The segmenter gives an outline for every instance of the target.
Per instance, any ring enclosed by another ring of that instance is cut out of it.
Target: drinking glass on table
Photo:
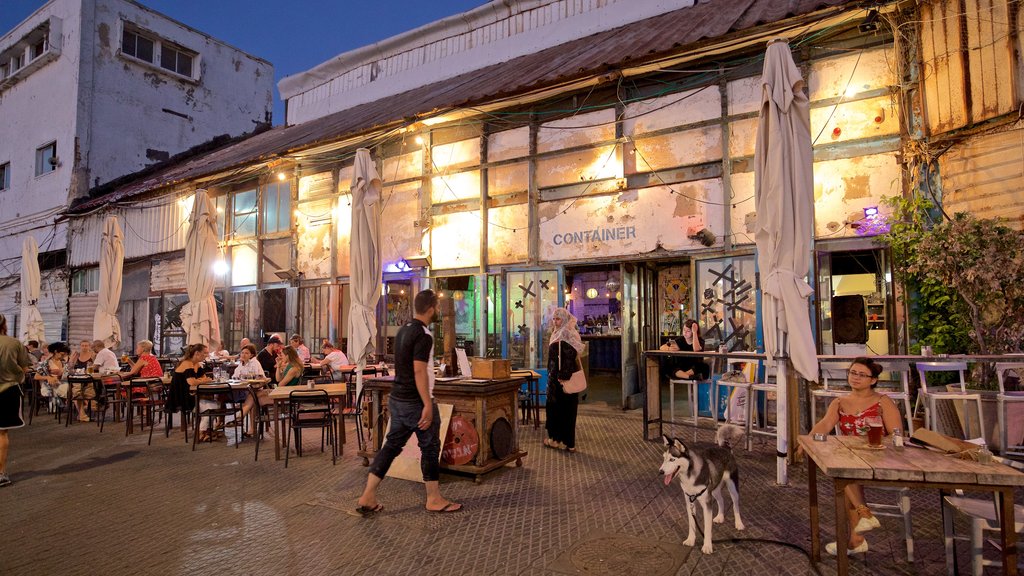
[[[873,447],[878,447],[882,445],[882,439],[884,435],[884,426],[881,418],[871,418],[867,420],[868,428],[867,440],[869,445]]]

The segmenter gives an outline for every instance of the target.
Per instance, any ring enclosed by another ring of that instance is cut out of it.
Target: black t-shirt
[[[269,352],[265,347],[255,356],[265,372],[267,372],[272,383],[277,383],[276,376],[276,359],[274,355]]]
[[[414,367],[414,361],[432,362],[433,339],[424,323],[417,319],[413,319],[401,328],[395,338],[395,378],[391,393],[391,397],[402,400],[422,402],[416,387]]]

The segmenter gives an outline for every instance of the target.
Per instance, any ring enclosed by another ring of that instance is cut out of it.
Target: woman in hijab
[[[579,398],[579,393],[567,394],[563,388],[561,381],[569,380],[574,372],[579,369],[578,359],[583,350],[583,344],[577,326],[577,319],[564,308],[559,308],[554,311],[552,319],[553,330],[548,351],[548,387],[546,409],[546,428],[548,436],[544,441],[545,446],[557,449],[566,449],[570,452],[576,452],[575,431]]]

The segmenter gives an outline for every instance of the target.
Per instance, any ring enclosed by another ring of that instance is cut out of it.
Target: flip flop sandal
[[[452,502],[450,502],[441,509],[436,510],[432,510],[428,509],[428,512],[440,514],[444,514],[457,512],[461,510],[463,505]]]
[[[347,514],[363,518],[369,518],[382,511],[384,508],[383,504],[378,503],[375,507],[359,506],[353,510],[349,510]]]

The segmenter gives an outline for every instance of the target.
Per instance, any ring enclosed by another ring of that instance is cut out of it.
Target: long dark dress
[[[194,409],[194,398],[190,393],[188,379],[199,377],[195,369],[189,368],[181,372],[174,370],[172,374],[171,382],[169,386],[166,409],[167,413],[173,413],[180,410],[185,411],[190,411]]]
[[[700,358],[692,357],[678,357],[669,359],[666,363],[668,369],[665,372],[669,378],[674,378],[677,371],[686,371],[692,369],[694,370],[694,379],[705,380],[710,377],[710,366]],[[679,351],[694,352],[692,344],[686,342],[685,337],[679,336],[676,340]]]
[[[548,377],[546,411],[546,428],[548,437],[555,441],[565,444],[567,448],[575,448],[575,432],[579,399],[579,393],[566,394],[559,380],[569,380],[577,368],[577,351],[570,345],[564,342],[550,344],[548,352]],[[559,367],[559,344],[561,348],[561,367]]]

